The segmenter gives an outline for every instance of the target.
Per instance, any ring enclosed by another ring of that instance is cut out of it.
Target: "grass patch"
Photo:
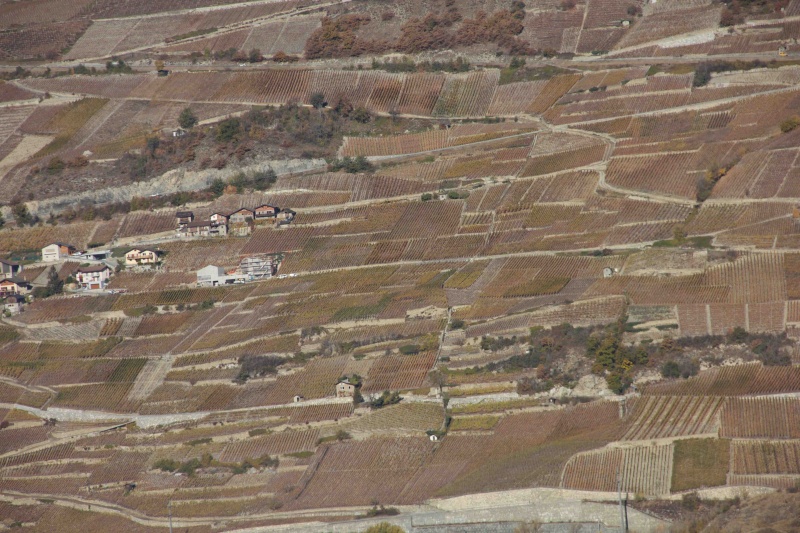
[[[499,383],[490,383],[478,386],[461,388],[457,387],[449,389],[448,394],[452,397],[458,397],[471,396],[485,394],[490,394],[502,392],[512,392],[517,389],[515,383],[504,382]]]
[[[522,398],[518,399],[496,402],[483,402],[476,404],[452,407],[450,411],[454,414],[473,414],[499,412],[512,409],[536,406],[541,405],[541,401],[534,398]]]
[[[135,359],[125,359],[118,364],[107,380],[110,382],[133,382],[148,360],[144,358],[137,358]]]
[[[54,117],[47,126],[46,129],[57,132],[55,139],[39,151],[34,157],[42,157],[50,155],[65,147],[69,141],[85,123],[107,103],[108,99],[98,98],[86,98],[69,104]]]
[[[479,278],[482,273],[482,270],[477,270],[475,271],[459,272],[454,274],[445,281],[444,288],[459,289],[464,289],[470,286]]]
[[[449,427],[450,431],[490,430],[496,425],[500,418],[500,416],[490,415],[479,415],[481,416],[459,417],[453,419]]]
[[[368,319],[375,316],[385,309],[392,299],[392,295],[386,295],[377,302],[370,305],[343,307],[335,312],[331,320],[332,322],[336,322],[358,320]]]
[[[288,456],[297,458],[302,459],[308,458],[314,455],[315,452],[311,451],[303,451],[299,452],[295,452],[286,454]]]
[[[8,413],[4,420],[11,422],[36,421],[42,420],[37,416],[32,414],[26,411],[18,409],[11,409]]]
[[[652,76],[659,73],[672,74],[679,75],[691,73],[695,72],[695,65],[682,63],[683,64],[668,65],[656,64],[651,66],[645,76]]]
[[[439,288],[444,286],[447,281],[455,272],[455,270],[447,270],[438,272],[428,279],[423,279],[419,280],[419,288]]]
[[[667,239],[654,242],[652,246],[656,248],[685,247],[700,249],[712,249],[713,247],[712,243],[714,236],[699,236],[685,239]]]
[[[512,287],[503,294],[504,297],[529,297],[548,294],[555,294],[562,290],[571,279],[568,277],[554,277],[550,278],[546,277],[544,278],[535,278]]]
[[[550,65],[546,65],[542,67],[530,68],[523,67],[517,68],[510,67],[502,69],[499,83],[500,85],[518,82],[528,81],[547,80],[561,74],[567,74],[573,71]]]
[[[126,317],[140,317],[144,315],[147,308],[145,307],[138,307],[136,308],[124,309],[123,313],[124,313]]]
[[[0,345],[11,342],[15,340],[20,336],[18,332],[13,327],[7,326],[0,326]]]
[[[209,28],[196,30],[186,33],[177,35],[170,38],[165,41],[167,42],[171,42],[200,36],[215,32],[219,28],[213,27]]]
[[[704,487],[721,486],[726,484],[726,477],[729,465],[730,439],[689,439],[676,441],[674,451],[674,464],[671,485],[671,491],[676,492]]]
[[[108,337],[97,341],[78,343],[69,343],[54,341],[44,341],[39,346],[38,356],[43,359],[76,358],[91,358],[102,357],[110,351],[123,340],[118,337]]]

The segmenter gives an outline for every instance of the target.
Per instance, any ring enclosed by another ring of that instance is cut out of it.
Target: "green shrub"
[[[661,373],[664,378],[676,378],[680,377],[680,368],[677,362],[673,361],[668,361],[663,364],[661,369]]]
[[[153,467],[162,471],[169,472],[173,472],[177,470],[181,466],[179,462],[171,459],[160,459],[153,464]]]
[[[196,125],[198,121],[197,117],[193,112],[190,107],[185,107],[182,111],[179,116],[178,121],[180,127],[185,129],[189,129]]]
[[[404,345],[399,347],[399,352],[404,355],[412,355],[420,353],[420,346],[415,344],[410,344],[408,345]]]
[[[371,401],[369,406],[373,409],[378,409],[390,405],[399,403],[402,399],[398,392],[384,391],[381,396]]]
[[[235,118],[230,118],[221,122],[217,128],[216,141],[226,143],[234,140],[238,136],[240,129],[240,121]]]
[[[785,120],[781,123],[780,128],[783,133],[787,133],[795,129],[800,123],[800,117],[794,116]]]

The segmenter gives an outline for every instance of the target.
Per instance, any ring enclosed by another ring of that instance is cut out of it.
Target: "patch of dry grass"
[[[730,448],[730,440],[724,439],[689,439],[675,441],[674,463],[671,486],[673,492],[705,487],[725,485],[729,466]]]
[[[457,417],[452,420],[449,430],[453,431],[464,431],[491,430],[501,418],[499,416],[491,415],[478,415],[480,416]]]

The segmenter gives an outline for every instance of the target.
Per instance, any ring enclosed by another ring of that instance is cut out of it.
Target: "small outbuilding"
[[[56,262],[69,256],[76,253],[77,249],[71,245],[59,242],[55,242],[43,247],[41,253],[43,262]]]
[[[197,280],[196,282],[198,286],[214,286],[239,283],[244,283],[248,280],[245,276],[235,272],[227,272],[223,267],[219,267],[215,265],[209,265],[196,271]]]
[[[12,315],[19,314],[23,309],[25,302],[25,298],[20,295],[11,295],[6,297],[4,302],[3,309],[6,312]]]

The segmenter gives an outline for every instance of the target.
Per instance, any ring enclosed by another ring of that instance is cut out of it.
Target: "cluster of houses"
[[[105,290],[115,270],[106,262],[111,256],[111,250],[89,251],[79,251],[75,246],[55,241],[41,249],[41,262],[53,264],[68,261],[77,261],[83,263],[73,274],[76,283],[81,289],[92,290]],[[16,314],[22,311],[25,305],[30,299],[33,286],[31,282],[21,277],[24,265],[10,260],[0,259],[0,311],[10,314]],[[124,265],[129,268],[153,268],[160,264],[164,253],[160,250],[147,248],[133,248],[124,254]]]
[[[252,208],[241,208],[231,213],[214,212],[205,220],[196,220],[193,211],[177,211],[176,216],[177,233],[183,237],[226,236],[230,234],[244,236],[250,234],[255,225],[269,223],[280,226],[291,223],[297,215],[295,211],[265,204]],[[67,243],[55,242],[41,248],[41,262],[46,263],[57,263],[65,261],[78,261],[83,264],[74,273],[75,281],[83,290],[105,290],[115,269],[107,263],[112,255],[111,250],[82,251]],[[235,269],[229,270],[213,265],[207,266],[197,271],[197,286],[214,286],[245,282],[269,278],[276,274],[281,256],[272,254],[256,254],[243,258]],[[20,276],[24,265],[10,260],[0,259],[0,310],[12,314],[19,313],[30,297],[32,284]],[[124,265],[128,268],[156,268],[162,263],[163,251],[151,248],[133,248],[124,254]]]
[[[215,265],[206,266],[196,272],[198,286],[215,286],[244,283],[257,280],[270,278],[276,274],[280,261],[280,256],[271,254],[255,254],[242,258],[237,267],[229,270]]]
[[[20,277],[23,270],[23,265],[10,260],[0,259],[0,302],[3,312],[7,314],[18,314],[22,309],[26,301],[26,295],[30,293],[32,289],[31,284]]]
[[[266,204],[262,204],[252,209],[248,208],[241,208],[231,213],[215,212],[211,213],[207,220],[196,220],[193,211],[177,211],[176,216],[176,232],[183,237],[223,237],[228,235],[245,236],[250,234],[255,225],[265,223],[272,223],[279,226],[291,223],[294,219],[296,212],[290,209],[282,209],[278,207]]]

